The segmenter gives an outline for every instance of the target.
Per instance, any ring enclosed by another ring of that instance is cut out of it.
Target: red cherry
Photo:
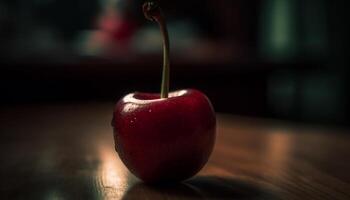
[[[121,159],[131,172],[141,179],[146,182],[173,181],[180,181],[189,178],[198,172],[206,163],[213,149],[215,141],[216,118],[213,108],[208,98],[202,93],[196,90],[182,90],[169,93],[169,71],[170,67],[169,56],[169,39],[166,24],[160,8],[155,0],[147,0],[143,6],[144,13],[147,18],[158,23],[163,37],[163,52],[164,52],[161,94],[136,93],[130,94],[121,99],[117,104],[114,111],[112,123],[114,130],[115,148]]]
[[[114,115],[112,123],[114,130],[115,147],[121,159],[130,171],[145,182],[174,181],[180,181],[188,178],[196,174],[206,163],[213,149],[215,138],[216,120],[213,108],[208,98],[202,93],[197,90],[182,90],[170,93],[168,98],[161,99],[159,94],[137,93],[130,94],[121,99],[117,104],[114,111]]]

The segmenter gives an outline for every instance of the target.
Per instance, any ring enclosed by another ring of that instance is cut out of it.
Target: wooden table
[[[164,186],[153,186],[145,185],[127,171],[114,151],[110,122],[113,103],[86,103],[84,104],[15,106],[3,107],[0,111],[0,159],[0,199],[151,199],[296,199],[350,199],[350,137],[347,130],[323,129],[315,127],[296,126],[276,121],[242,118],[226,115],[218,115],[217,142],[213,153],[208,163],[202,171],[190,180],[179,184]]]

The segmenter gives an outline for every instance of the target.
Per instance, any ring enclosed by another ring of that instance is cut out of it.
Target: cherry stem
[[[157,1],[155,0],[147,0],[143,5],[143,11],[146,18],[152,21],[156,21],[159,25],[163,40],[163,68],[162,75],[161,94],[161,98],[168,98],[169,89],[170,69],[170,65],[169,56],[170,58],[169,37],[168,32],[164,17]]]

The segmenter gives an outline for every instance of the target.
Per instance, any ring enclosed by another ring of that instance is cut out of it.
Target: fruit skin
[[[114,131],[115,148],[123,162],[132,173],[145,182],[175,182],[184,180],[189,178],[196,174],[206,163],[213,149],[216,135],[216,119],[214,110],[209,100],[204,94],[197,90],[191,89],[176,91],[169,94],[169,98],[159,98],[159,94],[139,93],[128,94],[117,103],[113,115],[112,124]]]

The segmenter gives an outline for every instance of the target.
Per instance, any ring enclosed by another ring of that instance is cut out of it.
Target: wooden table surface
[[[0,199],[124,199],[249,199],[350,199],[350,135],[347,130],[326,129],[293,125],[276,121],[236,117],[227,115],[218,115],[217,143],[209,161],[202,171],[190,180],[174,185],[152,186],[146,185],[130,174],[121,162],[114,150],[110,123],[113,103],[86,103],[83,104],[14,106],[0,108]]]

